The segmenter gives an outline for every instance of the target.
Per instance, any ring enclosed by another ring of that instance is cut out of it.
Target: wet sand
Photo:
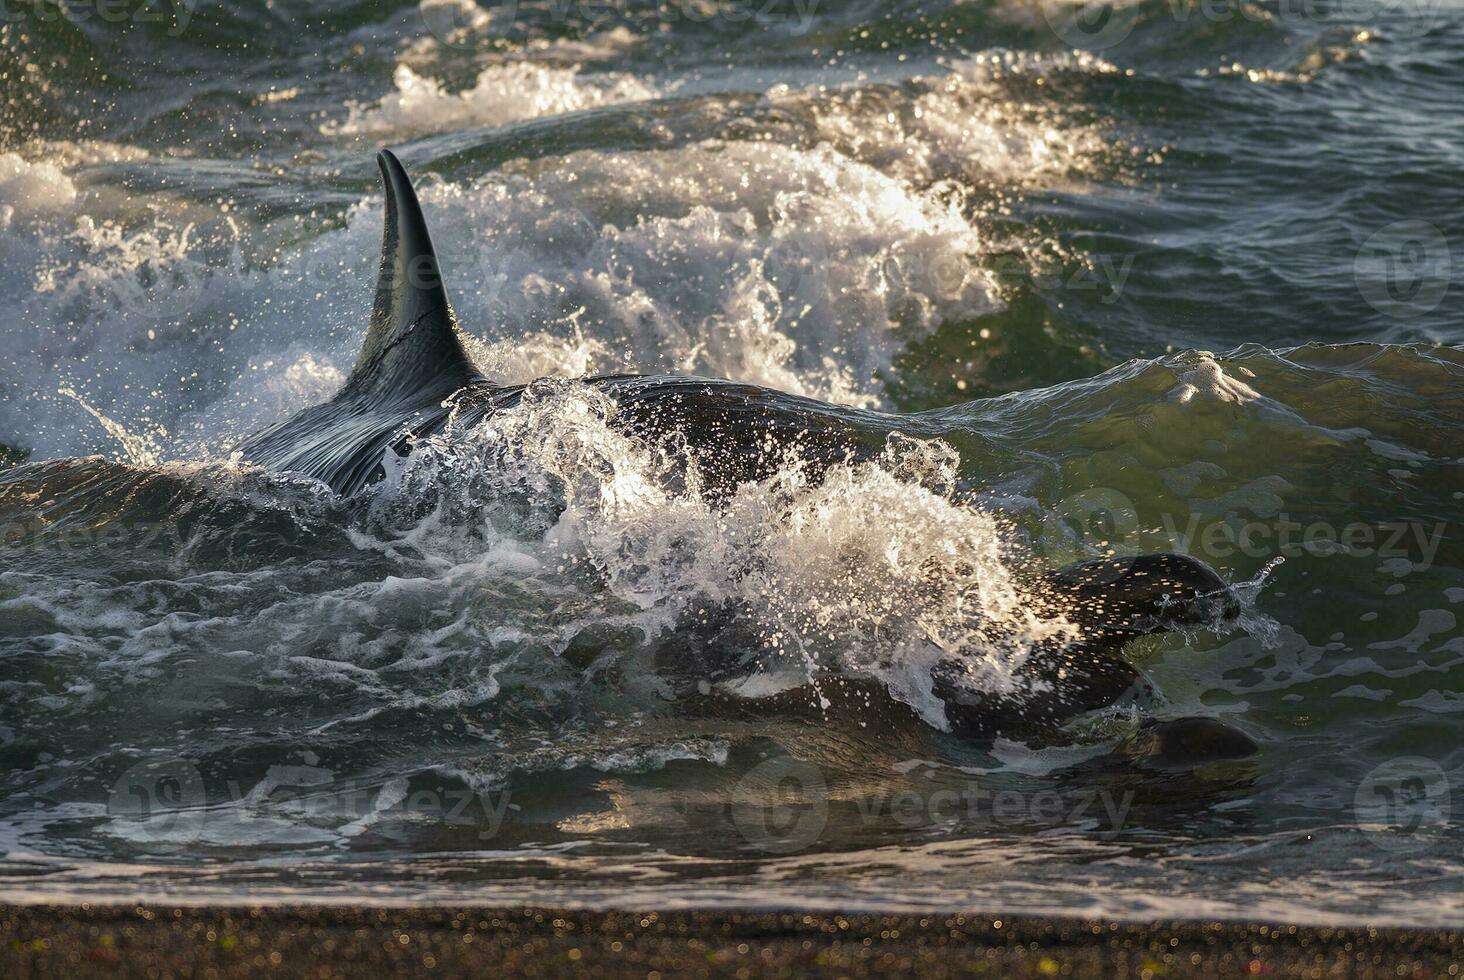
[[[657,913],[515,909],[320,907],[225,908],[0,906],[0,977],[72,975],[242,977],[266,970],[321,977],[431,973],[444,975],[661,977],[846,976],[1168,976],[1457,976],[1464,965],[1463,930],[1325,928],[1213,922],[1127,923],[1034,917],[998,918],[974,915],[861,915],[688,911]]]

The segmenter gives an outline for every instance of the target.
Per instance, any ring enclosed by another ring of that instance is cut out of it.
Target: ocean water
[[[1464,6],[1453,0],[1073,4],[1024,0],[307,3],[140,0],[134,4],[11,4],[0,38],[0,881],[9,900],[484,902],[1021,911],[1458,925],[1464,918],[1464,291]],[[813,478],[795,461],[715,504],[666,477],[673,459],[615,429],[613,407],[583,386],[551,380],[486,429],[424,442],[379,489],[355,500],[230,458],[240,437],[334,393],[365,335],[383,214],[373,154],[391,145],[416,177],[456,309],[483,372],[504,384],[628,371],[723,376],[837,404],[850,419],[902,413],[881,455]],[[1127,649],[1148,689],[1062,728],[977,741],[949,732],[930,670],[954,656],[997,695],[1046,628],[1023,601],[1027,575],[1085,557],[1159,550],[1193,553],[1240,586],[1246,609],[1235,629],[1148,638]],[[1260,745],[1245,762],[1157,767],[1130,752],[1148,718],[1222,718]],[[706,665],[712,649],[736,654],[735,677]]]

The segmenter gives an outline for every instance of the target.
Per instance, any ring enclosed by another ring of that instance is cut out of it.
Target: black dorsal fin
[[[356,365],[341,392],[343,396],[396,401],[404,399],[439,399],[479,377],[462,344],[440,275],[438,262],[416,194],[402,164],[385,148],[377,156],[386,195],[385,218],[379,275],[368,333]]]

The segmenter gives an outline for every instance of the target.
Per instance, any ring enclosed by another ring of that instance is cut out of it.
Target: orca
[[[495,386],[474,367],[447,296],[426,221],[408,175],[395,155],[384,148],[377,156],[387,200],[379,272],[367,334],[354,368],[336,395],[246,439],[236,447],[236,458],[268,469],[317,479],[342,496],[355,495],[384,478],[386,453],[407,454],[413,441],[442,431],[450,422],[469,427],[518,402],[526,386]],[[1086,711],[1112,704],[1141,681],[1139,673],[1120,653],[1132,638],[1157,632],[1223,623],[1234,618],[1239,607],[1227,583],[1203,561],[1180,554],[1158,554],[1084,562],[1051,572],[1032,584],[1033,602],[1079,626],[1081,639],[1033,657],[1027,668],[1035,694],[1025,698],[992,699],[962,689],[953,677],[937,675],[935,687],[955,731],[982,736],[1040,724],[1054,727]],[[712,495],[768,475],[789,449],[814,466],[875,456],[893,432],[909,430],[909,417],[843,408],[761,387],[718,379],[672,375],[616,375],[586,378],[583,383],[607,394],[616,406],[614,424],[631,433],[652,436],[674,433],[709,475],[704,490]],[[1227,753],[1248,742],[1240,733],[1220,738]]]
[[[473,366],[445,290],[427,224],[411,182],[395,154],[383,149],[377,157],[387,198],[378,280],[366,338],[350,375],[334,397],[244,439],[233,451],[240,461],[319,480],[341,496],[352,496],[384,477],[386,452],[405,455],[413,440],[441,432],[451,418],[466,428],[519,401],[525,385],[495,386]],[[874,455],[900,423],[898,417],[854,412],[811,399],[721,379],[670,375],[616,375],[587,378],[583,382],[611,396],[617,406],[617,424],[636,434],[678,433],[714,476],[713,492],[768,473],[777,464],[765,450],[767,444],[795,448],[806,461],[825,461]]]

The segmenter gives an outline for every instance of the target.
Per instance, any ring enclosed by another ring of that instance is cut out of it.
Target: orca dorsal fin
[[[440,399],[480,377],[466,354],[441,278],[438,262],[415,191],[401,163],[385,148],[377,156],[386,195],[385,218],[378,280],[368,333],[356,364],[340,394],[344,396],[396,401],[411,398],[426,400]]]

